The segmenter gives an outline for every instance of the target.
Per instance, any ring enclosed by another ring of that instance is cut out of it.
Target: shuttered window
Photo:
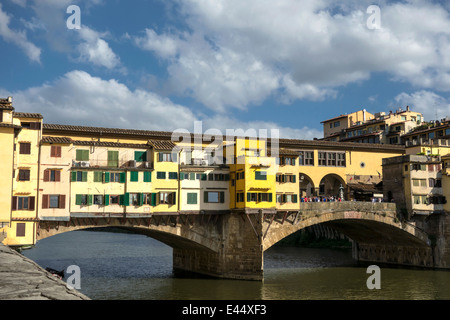
[[[24,223],[17,223],[16,226],[16,237],[24,237],[25,235],[25,228],[26,224]]]
[[[78,149],[80,150],[76,150],[76,160],[79,161],[89,161],[89,150],[82,150]]]
[[[187,193],[187,204],[197,204],[197,193]]]
[[[59,170],[50,169],[46,169],[45,171],[44,169],[44,182],[50,182],[48,181],[58,182],[60,181],[61,171]]]
[[[145,171],[144,174],[144,182],[151,182],[151,172],[149,171]]]
[[[108,166],[111,167],[118,167],[119,152],[117,151],[108,151]]]
[[[255,171],[255,180],[267,180],[267,173],[264,171]]]
[[[22,154],[31,154],[31,143],[27,143],[21,142],[23,143],[20,143],[19,153]]]
[[[53,157],[61,157],[61,146],[56,146],[52,145],[51,148],[50,156]]]
[[[42,208],[45,209],[51,208],[56,209],[65,209],[66,195],[52,195],[44,194],[42,197]]]
[[[135,151],[135,155],[134,160],[139,162],[146,161],[147,161],[147,152],[145,151]]]
[[[139,181],[138,180],[138,171],[131,171],[130,174],[130,181],[135,182]]]
[[[30,170],[26,169],[19,169],[19,178],[18,176],[19,181],[30,181]]]

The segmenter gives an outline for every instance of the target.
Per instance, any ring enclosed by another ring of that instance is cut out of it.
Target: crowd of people
[[[331,196],[332,197],[318,196],[313,196],[309,197],[301,197],[301,202],[338,202],[345,201],[339,197]],[[372,197],[371,202],[381,202],[384,200],[381,198]],[[358,200],[352,199],[349,201],[356,201]]]

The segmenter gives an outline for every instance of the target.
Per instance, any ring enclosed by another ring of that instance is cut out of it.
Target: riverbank
[[[0,300],[90,300],[88,297],[75,290],[68,288],[65,282],[57,278],[49,273],[37,264],[14,250],[0,243]]]

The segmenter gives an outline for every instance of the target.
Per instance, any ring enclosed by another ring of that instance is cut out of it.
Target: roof
[[[83,126],[69,125],[53,124],[49,124],[43,123],[43,130],[52,131],[70,131],[90,133],[111,134],[139,135],[144,136],[155,136],[153,135],[168,137],[172,137],[172,132],[145,130],[114,128]]]
[[[14,110],[13,106],[12,105],[12,101],[11,103],[10,99],[6,98],[7,99],[3,98],[0,98],[0,109],[7,110]]]
[[[164,140],[149,140],[148,143],[151,146],[156,150],[173,150],[176,146],[172,141]]]
[[[17,112],[13,112],[13,117],[18,118],[28,118],[39,119],[43,119],[43,116],[41,114],[37,113],[31,113]]]
[[[378,187],[377,184],[373,183],[369,184],[365,183],[347,183],[348,187],[355,191],[360,192],[381,192],[382,190],[382,188]]]
[[[73,140],[73,144],[76,145],[87,146],[91,146],[112,147],[116,147],[135,148],[148,149],[150,145],[144,144],[136,144],[128,143],[108,142],[91,141],[79,140]]]
[[[57,137],[49,136],[45,136],[41,138],[41,143],[47,143],[52,144],[56,143],[57,144],[70,144],[74,141],[73,140],[67,137]]]
[[[320,123],[324,123],[335,120],[346,117],[350,116],[347,114],[346,115],[342,115],[326,120],[320,122]]]
[[[0,127],[7,127],[17,129],[22,129],[22,127],[21,126],[9,123],[0,123]]]

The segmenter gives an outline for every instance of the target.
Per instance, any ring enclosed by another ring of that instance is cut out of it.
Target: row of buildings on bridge
[[[160,214],[218,214],[222,212],[299,211],[305,198],[357,200],[370,200],[377,198],[400,203],[409,215],[435,214],[447,210],[444,189],[449,191],[446,170],[448,147],[445,137],[448,133],[444,123],[425,128],[422,114],[408,110],[402,113],[383,115],[384,127],[380,131],[381,121],[370,133],[381,131],[377,141],[353,140],[345,138],[348,132],[376,122],[376,117],[363,110],[350,115],[324,121],[324,139],[315,140],[278,139],[238,136],[223,140],[212,148],[211,137],[190,135],[184,139],[174,139],[171,132],[91,127],[44,123],[42,114],[16,112],[11,97],[0,100],[0,153],[2,182],[0,200],[0,231],[4,236],[3,243],[12,246],[34,245],[40,221],[47,220],[68,223],[71,218],[121,217],[128,218],[148,217]],[[398,140],[391,140],[391,127],[395,128],[402,122]],[[441,126],[445,134],[432,136],[430,131]]]

